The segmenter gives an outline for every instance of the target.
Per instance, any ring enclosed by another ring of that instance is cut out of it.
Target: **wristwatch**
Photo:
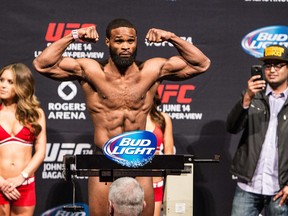
[[[73,39],[76,41],[78,41],[79,40],[78,29],[75,29],[71,31]]]
[[[29,176],[27,172],[22,171],[21,174],[22,175],[24,179],[28,179]]]

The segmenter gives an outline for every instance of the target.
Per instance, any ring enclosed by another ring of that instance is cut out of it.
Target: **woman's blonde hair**
[[[31,71],[25,64],[21,63],[12,63],[2,68],[0,72],[0,77],[5,70],[11,70],[13,73],[13,80],[15,88],[16,98],[15,97],[16,103],[16,118],[21,124],[30,129],[31,133],[32,133],[36,136],[41,132],[42,128],[38,121],[40,114],[37,109],[40,107],[40,103],[35,95],[35,84],[33,76]]]

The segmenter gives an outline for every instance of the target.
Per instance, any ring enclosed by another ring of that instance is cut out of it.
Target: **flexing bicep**
[[[191,78],[205,71],[205,68],[202,67],[202,65],[192,64],[188,63],[183,57],[179,56],[174,56],[170,58],[163,64],[163,65],[160,72],[160,76],[168,80],[183,80]]]
[[[81,77],[82,75],[82,68],[78,59],[76,59],[65,57],[61,57],[55,64],[51,65],[47,63],[46,63],[40,59],[35,59],[33,63],[36,70],[43,75],[53,79],[60,80],[75,80]]]

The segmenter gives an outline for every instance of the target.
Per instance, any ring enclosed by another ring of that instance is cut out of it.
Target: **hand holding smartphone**
[[[255,81],[260,80],[264,80],[262,69],[262,65],[252,65],[251,70],[251,76],[259,75],[262,77],[260,78],[255,80]]]

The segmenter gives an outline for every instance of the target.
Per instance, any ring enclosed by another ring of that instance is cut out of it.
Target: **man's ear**
[[[106,36],[105,42],[108,48],[110,45],[110,41]]]
[[[114,214],[114,209],[113,204],[110,200],[109,202],[109,215],[113,216],[112,215]]]
[[[143,205],[143,211],[146,206],[146,202],[144,200]]]

